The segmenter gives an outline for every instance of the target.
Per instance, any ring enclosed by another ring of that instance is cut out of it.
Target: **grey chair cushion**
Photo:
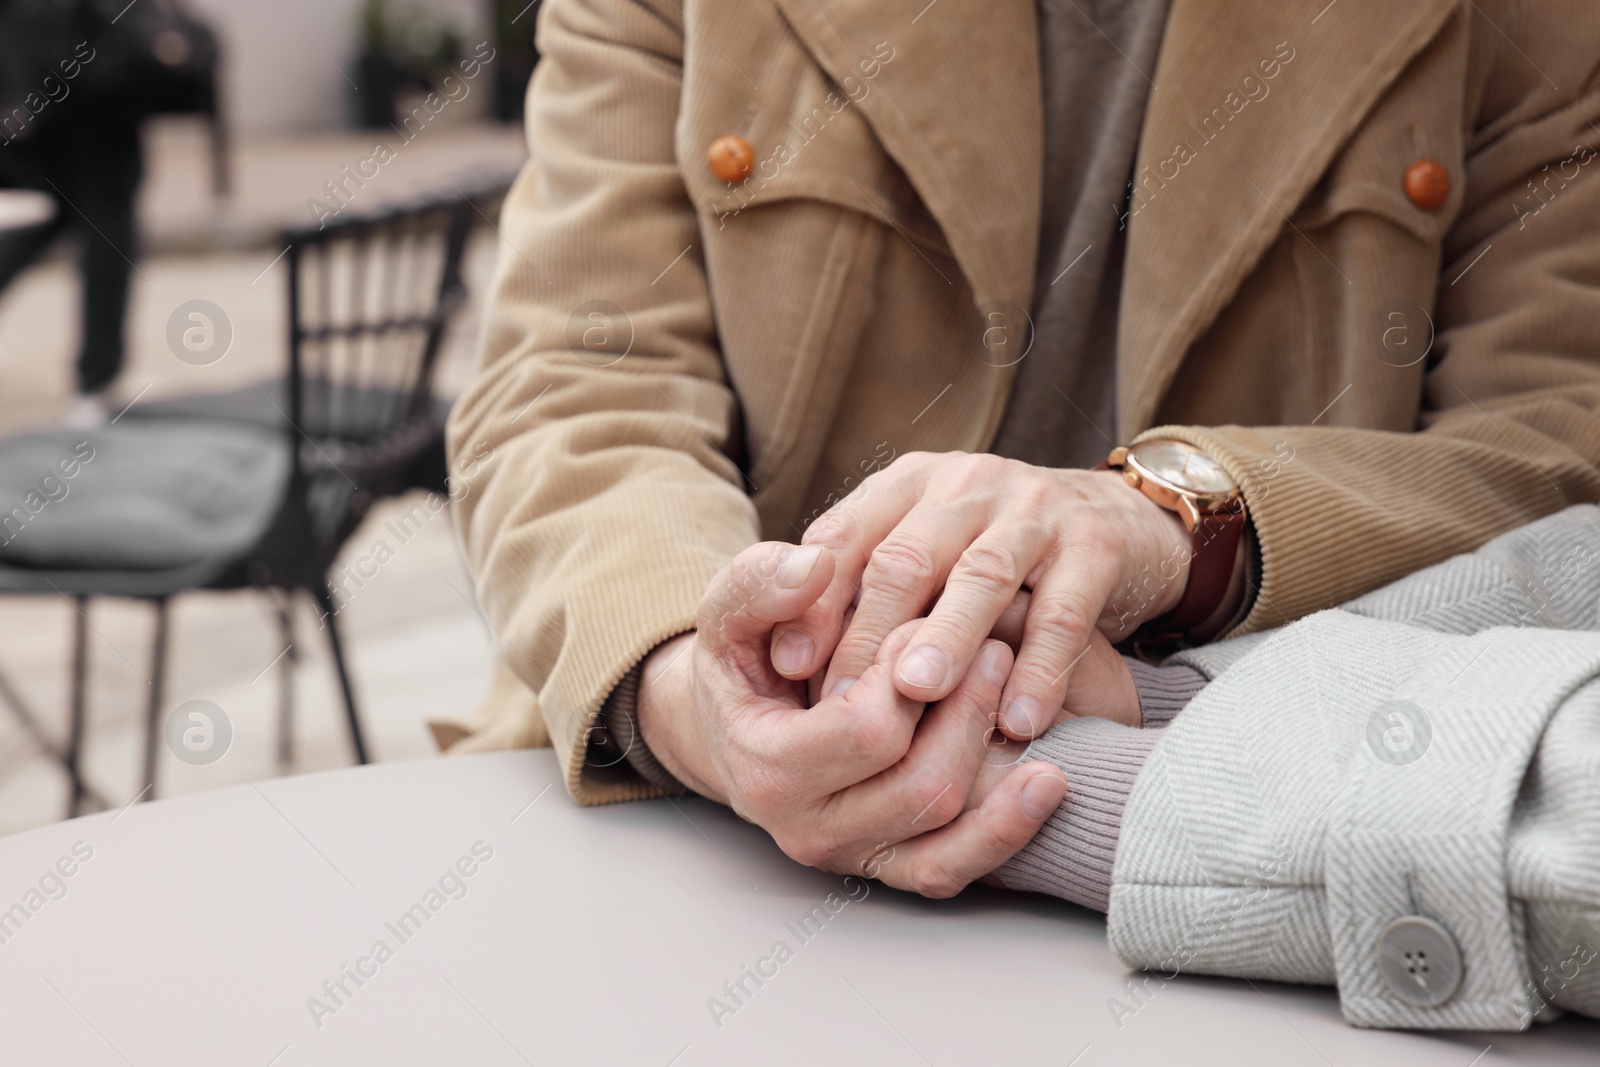
[[[185,394],[133,404],[126,412],[125,419],[205,419],[243,422],[267,428],[282,429],[289,406],[285,379],[278,378],[224,391]],[[345,439],[362,440],[393,429],[393,421],[405,402],[398,392],[376,388],[331,390],[325,381],[313,378],[307,382],[306,405],[300,425],[313,438],[322,435],[335,421]],[[435,427],[432,439],[409,462],[403,476],[405,486],[443,494],[448,492],[448,476],[443,429],[454,401],[434,395],[430,404],[430,416]]]
[[[380,386],[333,385],[323,379],[309,378],[305,386],[300,427],[315,438],[326,434],[350,440],[370,439],[396,430],[409,396]],[[276,378],[225,391],[187,394],[134,404],[127,412],[127,418],[147,419],[201,418],[245,422],[272,428],[282,427],[287,419],[289,401],[285,380]],[[432,416],[442,425],[449,412],[452,401],[434,396],[430,405]]]
[[[245,424],[197,420],[130,420],[93,431],[53,430],[31,433],[0,441],[0,561],[14,565],[61,570],[157,570],[238,555],[262,537],[282,503],[290,468],[289,446],[284,432]]]
[[[266,428],[282,427],[287,418],[288,400],[282,379],[276,379],[225,391],[185,394],[157,400],[135,403],[127,409],[125,418],[143,420],[202,419],[249,423]]]

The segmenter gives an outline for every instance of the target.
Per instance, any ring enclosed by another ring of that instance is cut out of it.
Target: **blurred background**
[[[438,752],[427,720],[467,718],[491,683],[493,641],[452,533],[438,420],[470,374],[477,319],[496,254],[498,197],[525,157],[521,101],[534,62],[535,3],[486,0],[0,0],[0,595],[0,833],[154,796],[348,765],[357,759],[351,707],[369,760],[419,759]],[[330,604],[351,688],[345,701],[327,628]]]

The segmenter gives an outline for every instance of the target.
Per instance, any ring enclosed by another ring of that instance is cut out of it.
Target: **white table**
[[[292,1067],[303,1064],[673,1064],[1067,1065],[1164,1064],[1360,1065],[1595,1064],[1600,1025],[1572,1019],[1523,1035],[1368,1033],[1345,1026],[1330,990],[1185,977],[1136,1002],[1124,989],[1130,977],[1107,949],[1100,917],[1057,901],[980,890],[936,903],[796,866],[763,833],[704,801],[654,802],[581,810],[563,792],[549,751],[374,766],[191,795],[37,829],[0,841],[0,909],[9,908],[59,862],[73,873],[24,922],[13,915],[0,948],[0,1063]],[[458,900],[425,894],[477,841],[480,854]],[[791,927],[832,892],[839,909],[804,940]],[[741,965],[777,973],[734,1002],[721,987],[742,977]],[[346,966],[367,972],[332,998],[323,990]],[[397,929],[397,918],[417,903],[438,909]],[[793,953],[781,963],[767,955],[781,939]],[[714,1022],[709,997],[736,1009]],[[391,952],[382,961],[367,954],[381,940]],[[1113,1019],[1113,997],[1135,1012]]]

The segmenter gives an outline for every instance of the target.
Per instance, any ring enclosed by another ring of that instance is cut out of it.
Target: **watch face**
[[[1226,495],[1236,491],[1236,483],[1230,474],[1206,454],[1184,442],[1171,439],[1155,439],[1138,444],[1131,449],[1130,456],[1145,472],[1177,489],[1202,496]]]

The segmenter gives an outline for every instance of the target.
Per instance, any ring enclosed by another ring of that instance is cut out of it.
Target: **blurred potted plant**
[[[412,3],[402,6],[387,0],[367,0],[361,15],[360,51],[357,60],[357,84],[354,97],[357,124],[366,128],[389,128],[396,122],[396,98],[407,87],[429,92],[462,54],[462,36],[452,22],[431,13],[422,4]]]

